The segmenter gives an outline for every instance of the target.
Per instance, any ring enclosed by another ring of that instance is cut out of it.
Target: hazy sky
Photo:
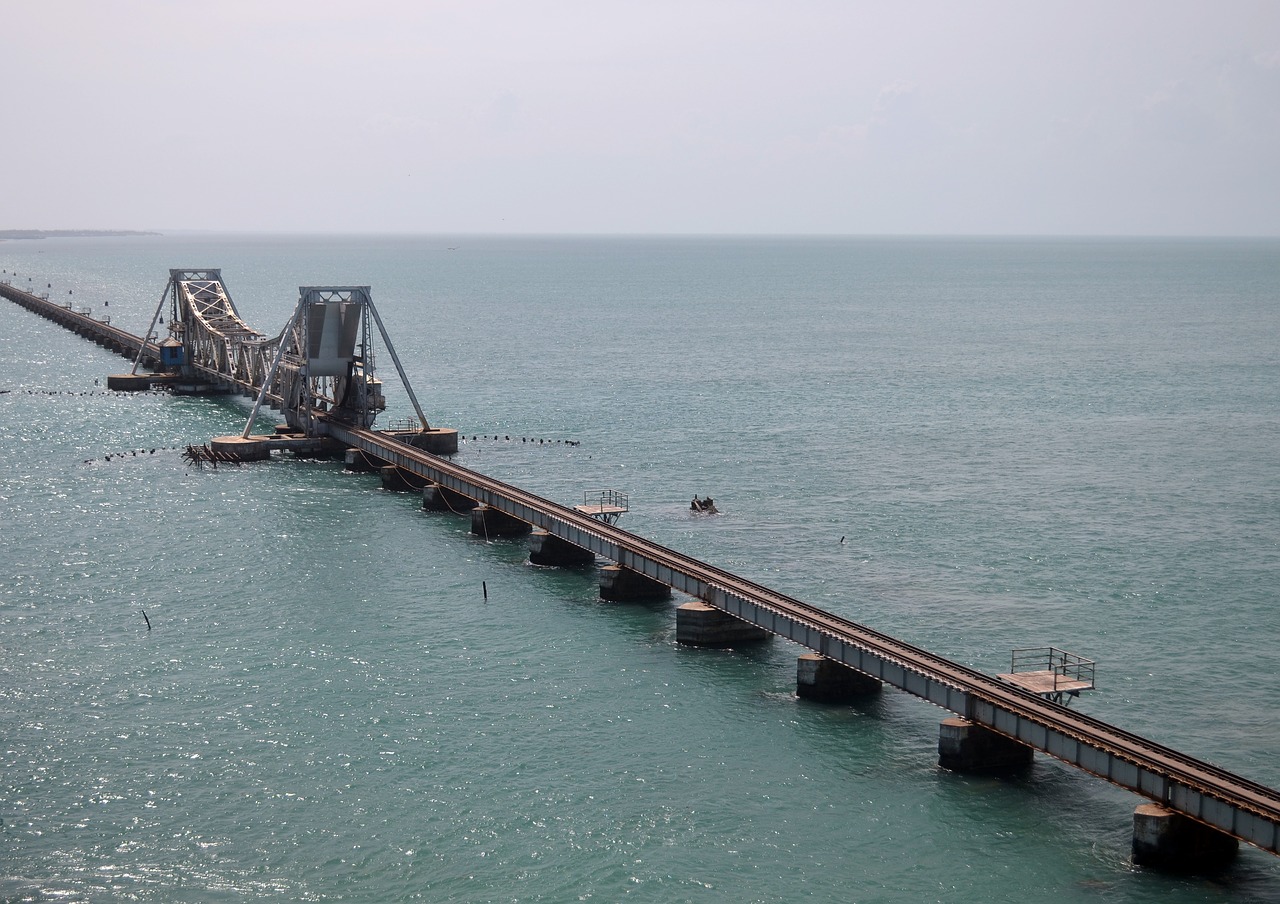
[[[1280,2],[1276,0],[1117,0],[930,2],[647,0],[491,0],[0,0],[0,98],[7,129],[0,147],[0,228],[104,228],[354,232],[1111,234],[1280,235]]]

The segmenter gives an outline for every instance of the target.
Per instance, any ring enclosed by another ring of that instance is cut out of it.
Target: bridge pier
[[[423,509],[438,511],[449,511],[459,515],[477,507],[478,503],[474,499],[430,481],[422,487]]]
[[[179,395],[216,395],[225,394],[225,389],[214,384],[184,377],[171,383],[172,392]]]
[[[471,510],[471,533],[485,537],[504,536],[502,537],[518,536],[529,533],[532,529],[530,524],[482,503]]]
[[[107,376],[107,386],[108,390],[132,392],[150,390],[152,383],[152,376],[148,374],[116,374]]]
[[[599,571],[600,599],[615,602],[640,602],[659,601],[669,599],[671,595],[671,587],[633,570],[616,564],[602,566]]]
[[[458,430],[450,428],[430,428],[423,431],[417,431],[410,433],[396,433],[392,434],[396,438],[420,450],[437,455],[455,455],[458,451]]]
[[[240,462],[261,461],[269,459],[271,450],[267,437],[255,435],[247,438],[236,436],[222,436],[213,438],[209,444],[212,450],[217,453],[223,453]]]
[[[347,448],[344,454],[344,466],[346,470],[357,473],[366,473],[380,468],[386,463],[369,455],[357,448]]]
[[[845,703],[879,694],[883,686],[879,680],[817,653],[810,652],[799,656],[797,663],[796,693],[799,698],[824,703]]]
[[[1030,765],[1034,756],[1034,749],[980,725],[959,717],[951,717],[941,723],[939,739],[939,764],[946,769],[959,772],[993,772],[1014,770]]]
[[[421,478],[393,464],[387,464],[378,468],[384,490],[395,492],[419,492],[421,487],[412,482]]]
[[[698,599],[677,607],[676,638],[678,643],[696,646],[728,646],[743,643],[751,643],[767,640],[770,635],[766,630],[737,618]]]
[[[1225,867],[1238,853],[1238,843],[1235,838],[1155,803],[1144,803],[1136,808],[1133,819],[1132,855],[1134,864],[1178,872],[1210,872]]]
[[[540,566],[550,566],[573,567],[591,565],[595,560],[595,554],[589,550],[571,543],[544,530],[538,529],[531,534],[529,559],[532,564]]]

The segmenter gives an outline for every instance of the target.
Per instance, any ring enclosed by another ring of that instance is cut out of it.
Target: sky
[[[588,0],[0,0],[0,106],[8,128],[0,146],[0,228],[196,230],[243,232],[593,234],[1280,235],[1280,2],[1276,0],[883,0]]]

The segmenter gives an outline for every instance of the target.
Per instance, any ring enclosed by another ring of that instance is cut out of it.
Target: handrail
[[[1053,689],[1059,691],[1059,680],[1075,682],[1088,682],[1088,689],[1095,688],[1095,676],[1096,662],[1073,653],[1050,646],[1049,647],[1017,648],[1012,651],[1010,673],[1015,674],[1022,672],[1047,672],[1052,674],[1054,682]]]

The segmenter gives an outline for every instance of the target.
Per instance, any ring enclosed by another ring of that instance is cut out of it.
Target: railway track
[[[1115,761],[1132,765],[1137,779],[1129,780],[1126,770],[1091,768],[1084,757],[1062,757],[1050,743],[1035,743],[985,720],[989,726],[1077,767],[1178,811],[1272,853],[1280,853],[1280,792],[1137,734],[1047,700],[1001,680],[784,594],[516,487],[416,449],[376,431],[335,427],[334,434],[377,456],[463,493],[620,562],[633,559],[651,561],[688,578],[691,594],[712,602],[716,590],[740,598],[840,643],[854,646],[885,662],[955,690],[964,707],[946,707],[970,720],[984,704],[1023,723],[1038,726],[1055,736],[1106,755],[1108,764]],[[1233,813],[1250,814],[1253,819],[1223,818],[1202,806],[1187,804],[1185,791],[1192,791],[1196,801],[1206,798],[1226,806]],[[924,696],[907,681],[891,684],[943,706],[936,695]]]

